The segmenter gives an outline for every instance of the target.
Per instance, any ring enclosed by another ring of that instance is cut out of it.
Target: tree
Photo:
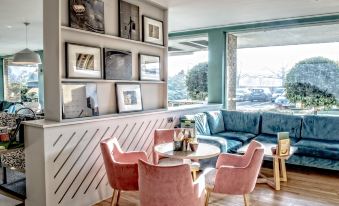
[[[322,106],[329,107],[336,104],[337,101],[336,98],[339,98],[339,66],[333,61],[329,59],[321,57],[314,57],[312,58],[306,59],[299,62],[291,69],[287,75],[286,80],[286,93],[287,97],[290,101],[295,103],[299,102],[308,107],[318,107]]]
[[[193,100],[205,100],[208,95],[207,86],[207,82],[208,64],[206,63],[200,63],[196,65],[190,70],[189,69],[186,79],[186,84],[188,92],[189,97]]]
[[[186,79],[186,76],[183,70],[177,74],[171,77],[169,77],[168,82],[168,99],[171,100],[178,100],[187,99]]]

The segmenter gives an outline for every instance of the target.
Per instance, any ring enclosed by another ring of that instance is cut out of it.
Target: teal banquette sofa
[[[277,132],[289,132],[292,145],[298,147],[297,151],[286,163],[291,164],[333,170],[339,170],[339,117],[331,116],[326,116],[308,115],[304,116],[273,113],[245,112],[220,110],[218,111],[212,111],[184,116],[185,119],[195,119],[197,131],[199,141],[215,145],[219,147],[222,152],[235,153],[241,147],[247,144],[252,140],[256,140],[260,142],[273,143],[277,143]],[[216,158],[201,161],[202,168],[209,166],[215,166]]]

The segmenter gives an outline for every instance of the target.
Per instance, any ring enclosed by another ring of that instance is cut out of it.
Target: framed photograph
[[[104,22],[104,4],[103,0],[69,0],[69,26],[73,28],[100,33],[105,33]]]
[[[92,83],[86,84],[62,84],[63,111],[62,115],[64,120],[65,119],[80,118],[84,117],[99,116],[99,108],[97,94],[97,85]]]
[[[150,80],[159,81],[161,80],[160,73],[160,57],[158,56],[147,55],[143,54],[139,54],[140,80]]]
[[[142,111],[143,109],[141,93],[141,89],[140,84],[117,83],[116,86],[116,90],[118,105],[118,109],[119,113],[137,111]]]
[[[102,79],[101,53],[101,49],[98,47],[92,47],[88,46],[69,43],[66,43],[66,78],[77,78],[98,79]]]
[[[132,76],[132,53],[127,51],[121,51],[112,49],[104,48],[104,59],[105,79],[112,80],[131,80]]]
[[[144,43],[145,42],[160,45],[164,45],[164,37],[163,26],[163,22],[146,16],[142,16],[142,20],[143,30],[142,35]]]
[[[140,41],[140,28],[139,11],[139,7],[135,5],[129,3],[123,0],[119,0],[119,36],[123,38],[139,41]]]

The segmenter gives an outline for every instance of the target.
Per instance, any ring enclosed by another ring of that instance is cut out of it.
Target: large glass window
[[[207,91],[208,53],[207,48],[208,46],[207,37],[203,36],[199,37],[170,40],[168,74],[168,106],[171,107],[198,104],[203,104],[207,103],[208,92]]]
[[[23,66],[15,65],[11,64],[11,59],[4,59],[3,76],[4,74],[4,100],[12,102],[23,102],[21,103],[30,102],[38,102],[39,98],[39,91],[38,66]]]
[[[254,110],[309,114],[339,114],[338,106],[339,102],[339,42],[334,42],[330,43],[315,43],[295,45],[261,47],[249,48],[240,48],[237,52],[237,72],[236,109],[245,111]]]

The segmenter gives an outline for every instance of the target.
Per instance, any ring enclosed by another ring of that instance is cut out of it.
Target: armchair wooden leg
[[[111,202],[111,206],[114,206],[114,202],[115,192],[117,190],[113,189],[112,199]]]
[[[120,197],[120,194],[121,190],[118,190],[117,199],[116,204],[118,205]]]
[[[206,190],[206,195],[205,206],[208,206],[209,202],[209,201],[211,190],[207,189]]]
[[[245,194],[243,195],[244,199],[245,206],[250,206],[249,195],[250,194]]]
[[[196,170],[192,170],[193,180],[194,182],[197,178],[197,171]]]

